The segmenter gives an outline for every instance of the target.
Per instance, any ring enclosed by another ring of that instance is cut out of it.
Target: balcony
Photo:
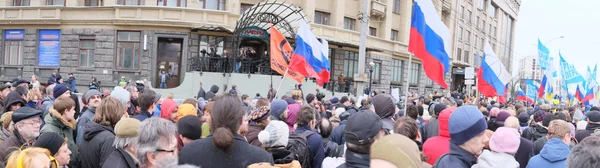
[[[443,13],[447,14],[451,14],[452,9],[452,5],[450,0],[441,0],[443,1],[442,12]]]
[[[372,0],[371,3],[371,15],[373,16],[384,17],[386,12],[386,0]]]
[[[55,25],[62,24],[103,24],[126,25],[166,26],[171,27],[188,27],[212,25],[222,26],[232,30],[239,15],[221,11],[197,9],[185,8],[158,7],[146,6],[118,6],[86,7],[41,6],[25,7],[17,7],[9,6],[7,7],[0,7],[0,25],[21,24],[30,24],[34,25],[45,24],[51,24]]]

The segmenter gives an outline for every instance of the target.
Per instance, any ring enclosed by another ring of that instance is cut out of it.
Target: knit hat
[[[548,114],[545,111],[541,110],[537,110],[534,114],[534,120],[535,122],[539,122],[543,121],[543,118]]]
[[[285,122],[288,126],[292,126],[289,128],[293,128],[293,126],[296,122],[297,117],[297,113],[298,113],[301,107],[301,105],[299,104],[292,104],[288,105],[288,116]]]
[[[451,114],[449,122],[450,141],[458,145],[460,145],[475,137],[487,129],[487,124],[485,118],[478,109],[474,106],[469,105],[467,106],[462,106],[458,108]]]
[[[141,123],[139,120],[132,118],[124,118],[117,122],[117,123],[114,128],[114,132],[116,137],[123,138],[130,138],[137,137],[139,132],[138,131],[140,127]]]
[[[502,121],[502,122],[506,120],[507,118],[511,116],[510,113],[509,113],[505,111],[500,111],[502,112],[499,112],[496,118],[496,121]]]
[[[336,97],[334,97],[330,100],[332,104],[335,104],[339,102],[339,99]]]
[[[383,160],[393,164],[398,168],[420,168],[423,164],[421,160],[419,148],[415,142],[405,136],[398,134],[391,134],[383,137],[371,145],[370,158]]]
[[[289,129],[285,122],[279,121],[271,121],[266,127],[265,129],[258,134],[258,138],[261,143],[262,143],[264,147],[283,147],[287,146],[289,139]]]
[[[494,117],[498,117],[497,116],[500,111],[500,109],[496,107],[494,107],[490,109],[490,116]]]
[[[56,154],[65,142],[65,138],[54,132],[45,132],[39,136],[33,145],[34,147],[38,147],[47,149],[51,154],[53,156]]]
[[[17,86],[16,90],[19,94],[19,95],[23,96],[21,95],[27,95],[29,90],[27,87],[23,86]]]
[[[124,108],[125,107],[126,107],[128,101],[130,101],[130,93],[122,87],[116,86],[112,92],[111,91],[110,96],[120,101]],[[88,100],[87,98],[86,100]]]
[[[177,123],[178,133],[184,137],[188,138],[189,139],[195,140],[200,138],[202,134],[202,124],[197,116],[188,115],[180,119]]]
[[[361,145],[371,144],[373,140],[373,137],[377,135],[382,128],[383,124],[379,116],[372,112],[357,112],[357,113],[350,115],[345,127],[344,132],[344,137],[346,138],[346,142],[348,142],[352,144]]]
[[[286,101],[279,99],[275,99],[277,100],[273,100],[270,107],[271,111],[271,116],[273,116],[277,118],[283,114],[287,108],[288,104]]]
[[[380,94],[372,98],[373,102],[373,105],[375,109],[375,113],[381,118],[387,118],[392,117],[395,113],[395,106],[393,100],[393,99],[390,95],[386,94]]]
[[[169,120],[171,120],[173,110],[177,109],[178,107],[177,103],[174,100],[170,99],[166,99],[162,102],[160,112],[160,117]]]
[[[68,89],[65,85],[61,84],[57,84],[54,86],[53,93],[54,98],[58,98],[59,97],[67,91],[68,91]],[[89,99],[86,99],[86,103],[87,101]],[[100,95],[99,92],[98,95]]]
[[[28,107],[20,107],[19,109],[15,110],[13,114],[12,115],[12,119],[13,123],[16,123],[23,120],[35,117],[40,117],[42,114],[42,112],[43,111]]]
[[[346,109],[342,107],[335,109],[335,115],[338,119],[339,117],[339,115],[346,111]]]
[[[296,104],[296,101],[293,99],[289,97],[285,97],[287,98],[281,98],[284,100],[288,103],[288,105],[292,104]]]
[[[600,122],[600,111],[595,111],[595,110],[593,111],[589,111],[586,115],[586,116],[589,120],[591,122]]]
[[[447,108],[448,107],[444,104],[442,103],[438,103],[436,104],[435,104],[434,108],[433,112],[434,110],[434,114],[439,116],[439,115],[443,110]]]
[[[309,103],[310,103],[316,98],[314,94],[310,93],[305,97],[308,104]]]
[[[193,104],[183,104],[181,105],[180,105],[178,109],[177,116],[175,119],[176,122],[180,119],[186,116],[190,115],[198,117],[197,116],[197,111]]]
[[[489,145],[491,150],[497,152],[501,153],[505,153],[513,155],[516,153],[519,147],[520,143],[520,137],[519,133],[516,129],[507,127],[499,127],[492,135],[490,139]]]
[[[520,115],[519,113],[518,119],[521,125],[523,126],[524,123],[526,127],[528,120],[529,122],[530,116],[526,113],[521,113]]]
[[[270,110],[268,106],[263,106],[254,110],[250,113],[249,120],[255,122],[259,122],[268,119],[268,118],[270,115]]]

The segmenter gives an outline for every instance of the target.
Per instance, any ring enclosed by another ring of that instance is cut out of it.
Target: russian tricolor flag
[[[576,99],[577,99],[581,102],[584,102],[582,101],[583,99],[583,95],[581,91],[580,90],[579,85],[577,85],[576,91],[575,95],[574,95]]]
[[[330,68],[329,61],[322,49],[322,45],[317,39],[311,31],[309,26],[303,22],[299,22],[299,29],[296,35],[296,47],[294,51],[294,56],[293,56],[289,66],[290,70],[295,71],[305,76],[311,77],[315,78],[318,84],[321,85],[324,83],[329,81],[330,77]]]
[[[588,89],[585,96],[582,101],[585,105],[590,105],[589,102],[589,101],[594,99],[594,90],[592,89]]]
[[[505,86],[508,84],[511,79],[511,76],[490,46],[487,41],[484,50],[484,54],[480,68],[477,75],[478,79],[477,87],[481,94],[488,97],[501,96],[506,96]]]
[[[449,29],[445,26],[437,12],[431,0],[415,0],[413,4],[413,10],[412,14],[410,35],[408,51],[414,54],[417,58],[421,59],[425,73],[432,81],[447,89],[448,87],[444,79],[445,75],[450,69],[450,59],[447,53],[449,51],[450,33]]]
[[[544,75],[541,82],[540,86],[538,90],[538,98],[542,98],[546,85],[547,81],[547,77],[548,76]]]
[[[517,100],[520,100],[525,101],[531,103],[535,102],[533,100],[533,99],[530,98],[526,96],[526,95],[520,87],[519,86],[517,96]]]

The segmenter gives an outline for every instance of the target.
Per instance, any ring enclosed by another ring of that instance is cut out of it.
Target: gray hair
[[[46,94],[51,95],[53,95],[53,90],[55,86],[55,84],[51,84],[53,85],[48,85],[50,86],[46,87]]]
[[[160,148],[162,142],[173,143],[170,137],[175,137],[177,130],[176,126],[172,122],[162,118],[150,118],[143,121],[140,126],[138,135],[137,140],[137,147],[136,152],[137,158],[142,166],[146,166],[147,157],[146,153],[153,153]]]
[[[183,165],[178,165],[178,158],[174,156],[170,156],[170,157],[163,158],[158,161],[157,165],[153,166],[159,168],[200,168],[197,166],[187,164]]]
[[[136,142],[137,144],[137,137],[127,138],[121,138],[117,136],[115,136],[115,141],[114,139],[113,146],[117,149],[123,149],[129,146],[130,145],[135,145]]]
[[[572,149],[567,159],[567,168],[595,168],[600,166],[600,163],[596,161],[599,159],[600,150],[600,138],[595,136],[592,136],[585,138],[577,145]]]
[[[125,88],[127,91],[131,93],[135,90],[137,90],[136,86],[133,84],[128,84]]]

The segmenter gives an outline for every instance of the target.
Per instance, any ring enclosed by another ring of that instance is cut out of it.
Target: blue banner
[[[4,35],[4,40],[23,40],[24,38],[24,30],[5,30]]]
[[[575,94],[576,87],[578,86],[582,88],[586,87],[586,81],[582,75],[578,73],[574,66],[571,64],[567,63],[560,53],[559,52],[560,62],[560,66],[562,78],[567,86],[568,90],[570,93],[568,94]]]
[[[535,100],[537,98],[538,92],[537,92],[539,88],[540,84],[539,83],[534,81],[530,79],[528,79],[527,82],[526,93],[527,97],[528,97]]]
[[[39,33],[38,56],[38,60],[37,62],[38,66],[59,66],[60,60],[60,30],[40,30]]]
[[[549,51],[547,47],[543,45],[539,39],[538,40],[538,65],[541,69],[545,71],[549,65],[550,61],[549,55]]]

